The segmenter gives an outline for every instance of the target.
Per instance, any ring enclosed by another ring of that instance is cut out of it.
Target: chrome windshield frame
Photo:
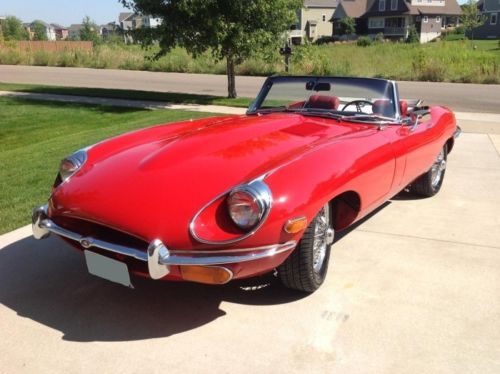
[[[394,118],[390,118],[398,123],[401,119],[401,115],[399,105],[399,93],[396,81],[377,78],[340,77],[330,76],[272,76],[267,78],[256,98],[248,107],[246,114],[250,115],[259,113],[261,106],[267,97],[274,84],[286,82],[304,82],[305,85],[308,81],[314,80],[317,82],[322,80],[329,81],[336,81],[345,83],[352,82],[353,86],[363,86],[367,87],[373,84],[374,88],[382,84],[390,88],[387,99],[391,100],[394,112]]]

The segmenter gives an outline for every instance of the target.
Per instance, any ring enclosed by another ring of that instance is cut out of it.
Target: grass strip
[[[86,105],[67,103],[26,100],[20,98],[0,97],[0,171],[0,234],[30,223],[31,212],[34,207],[47,201],[61,159],[74,151],[102,140],[129,131],[157,124],[205,117],[212,115],[207,113],[170,110],[158,110],[154,111],[141,109]]]

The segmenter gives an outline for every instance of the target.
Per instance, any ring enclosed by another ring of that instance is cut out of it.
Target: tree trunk
[[[227,67],[228,89],[228,98],[236,98],[237,96],[235,81],[235,69],[234,60],[233,56],[228,56],[227,59]]]

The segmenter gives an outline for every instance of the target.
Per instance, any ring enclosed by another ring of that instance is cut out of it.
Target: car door
[[[443,145],[440,140],[444,137],[445,128],[434,121],[430,118],[419,122],[416,126],[412,125],[401,125],[398,131],[404,150],[406,161],[405,169],[402,178],[402,183],[403,187],[410,183],[428,170],[432,165]]]

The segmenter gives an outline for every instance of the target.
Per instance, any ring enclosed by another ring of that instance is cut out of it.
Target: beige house
[[[332,33],[332,24],[330,21],[337,6],[339,0],[305,0],[303,8],[298,12],[297,16],[298,20],[297,24],[292,26],[289,36],[291,44],[300,44],[307,40],[308,41],[313,42],[322,37],[331,37]]]

